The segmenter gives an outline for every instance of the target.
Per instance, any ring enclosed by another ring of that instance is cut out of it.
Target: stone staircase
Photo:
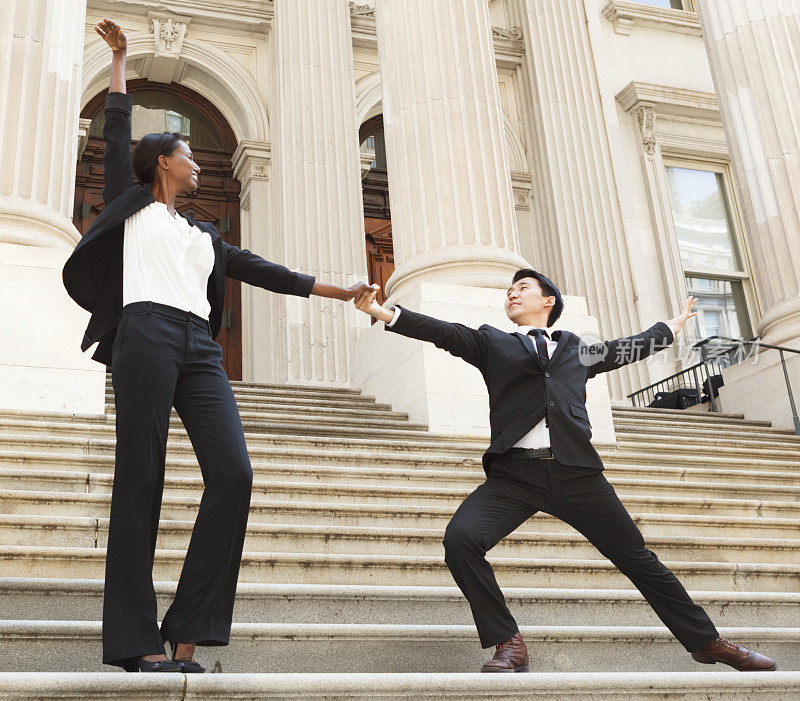
[[[473,675],[487,655],[478,645],[469,610],[443,564],[442,529],[461,500],[484,478],[479,462],[485,441],[436,435],[356,390],[234,383],[255,474],[251,512],[230,647],[198,649],[197,658],[217,675],[130,675],[100,671],[102,581],[114,460],[113,402],[105,416],[0,412],[0,698],[494,698],[799,699],[800,671],[752,675],[694,664],[624,577],[566,524],[538,514],[489,554],[530,649],[533,675]],[[615,407],[618,448],[601,450],[610,480],[642,529],[650,547],[671,567],[724,634],[777,658],[782,670],[800,670],[800,437],[738,416]],[[154,571],[162,612],[173,592],[203,487],[192,449],[178,418],[173,415],[159,544]]]

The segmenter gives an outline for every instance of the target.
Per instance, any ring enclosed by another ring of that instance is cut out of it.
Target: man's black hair
[[[512,281],[512,284],[521,279],[528,277],[536,279],[540,286],[543,296],[547,297],[555,295],[556,301],[550,312],[547,323],[547,327],[551,327],[558,319],[561,316],[564,306],[561,294],[559,290],[551,280],[542,274],[532,269],[520,269],[515,274]]]

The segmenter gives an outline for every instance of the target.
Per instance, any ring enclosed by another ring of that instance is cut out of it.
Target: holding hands
[[[356,296],[353,301],[355,305],[358,309],[374,318],[389,323],[393,317],[393,313],[383,308],[376,300],[377,293],[380,289],[379,285],[373,284]]]

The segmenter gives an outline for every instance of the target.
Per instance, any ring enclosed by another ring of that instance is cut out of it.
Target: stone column
[[[234,174],[241,184],[241,247],[270,256],[272,248],[270,241],[268,196],[271,149],[269,142],[249,140],[241,140],[232,158]],[[274,357],[277,348],[281,345],[284,335],[273,336],[270,318],[266,311],[272,307],[274,295],[255,286],[242,285],[242,380],[250,382],[269,382],[275,379]]]
[[[0,5],[0,303],[4,311],[4,341],[0,349],[0,407],[16,409],[86,411],[104,411],[104,368],[80,353],[80,344],[88,316],[68,298],[61,282],[62,266],[80,236],[70,220],[73,206],[86,3],[69,0],[4,0]]]
[[[387,285],[387,292],[394,297],[415,281],[436,282],[506,289],[513,272],[526,263],[520,256],[507,150],[505,145],[497,75],[487,3],[483,0],[382,0],[375,5],[383,95],[383,110],[392,212],[395,271]]]
[[[607,339],[634,334],[656,322],[655,318],[641,319],[638,312],[634,273],[614,170],[615,164],[607,120],[611,110],[601,96],[591,23],[597,18],[588,18],[584,0],[509,0],[510,23],[521,27],[526,46],[521,85],[529,117],[526,126],[534,187],[531,207],[535,213],[536,239],[544,260],[536,262],[568,293],[587,298],[589,313],[598,318],[601,336]],[[668,374],[660,366],[652,380],[646,362],[629,365],[607,376],[614,400],[626,402],[625,395]]]
[[[488,323],[508,331],[514,328],[504,313],[504,296],[515,271],[529,264],[520,256],[508,155],[503,128],[496,65],[487,2],[479,0],[380,0],[376,5],[377,26],[396,269],[387,286],[390,300],[431,315],[475,327]],[[358,385],[438,432],[488,437],[488,401],[482,375],[473,367],[430,345],[384,332],[381,324],[375,324],[357,344],[355,370]],[[605,383],[589,390],[589,401],[599,412],[592,409],[595,442],[613,444],[614,436]],[[588,315],[583,298],[567,297],[567,309],[557,328],[597,333],[596,321]]]
[[[795,0],[699,0],[698,9],[744,214],[763,314],[757,326],[758,335],[767,343],[782,345],[800,343],[800,85],[798,81],[797,58],[800,53],[800,3]]]
[[[355,121],[355,94],[349,8],[347,0],[276,0],[271,36],[274,66],[271,118],[273,157],[270,211],[276,259],[295,269],[317,275],[320,280],[346,286],[367,278],[358,136]],[[277,304],[285,310],[273,315],[273,338],[287,339],[276,356],[276,378],[287,381],[345,385],[349,383],[350,343],[355,328],[368,325],[368,319],[348,304],[312,297],[311,301],[286,297]]]

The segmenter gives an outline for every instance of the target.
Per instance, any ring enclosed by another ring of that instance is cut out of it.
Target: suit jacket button
[[[549,406],[553,407],[555,404],[556,403],[552,400],[549,401]]]
[[[545,372],[545,377],[549,378],[550,377],[550,373],[549,372]]]

